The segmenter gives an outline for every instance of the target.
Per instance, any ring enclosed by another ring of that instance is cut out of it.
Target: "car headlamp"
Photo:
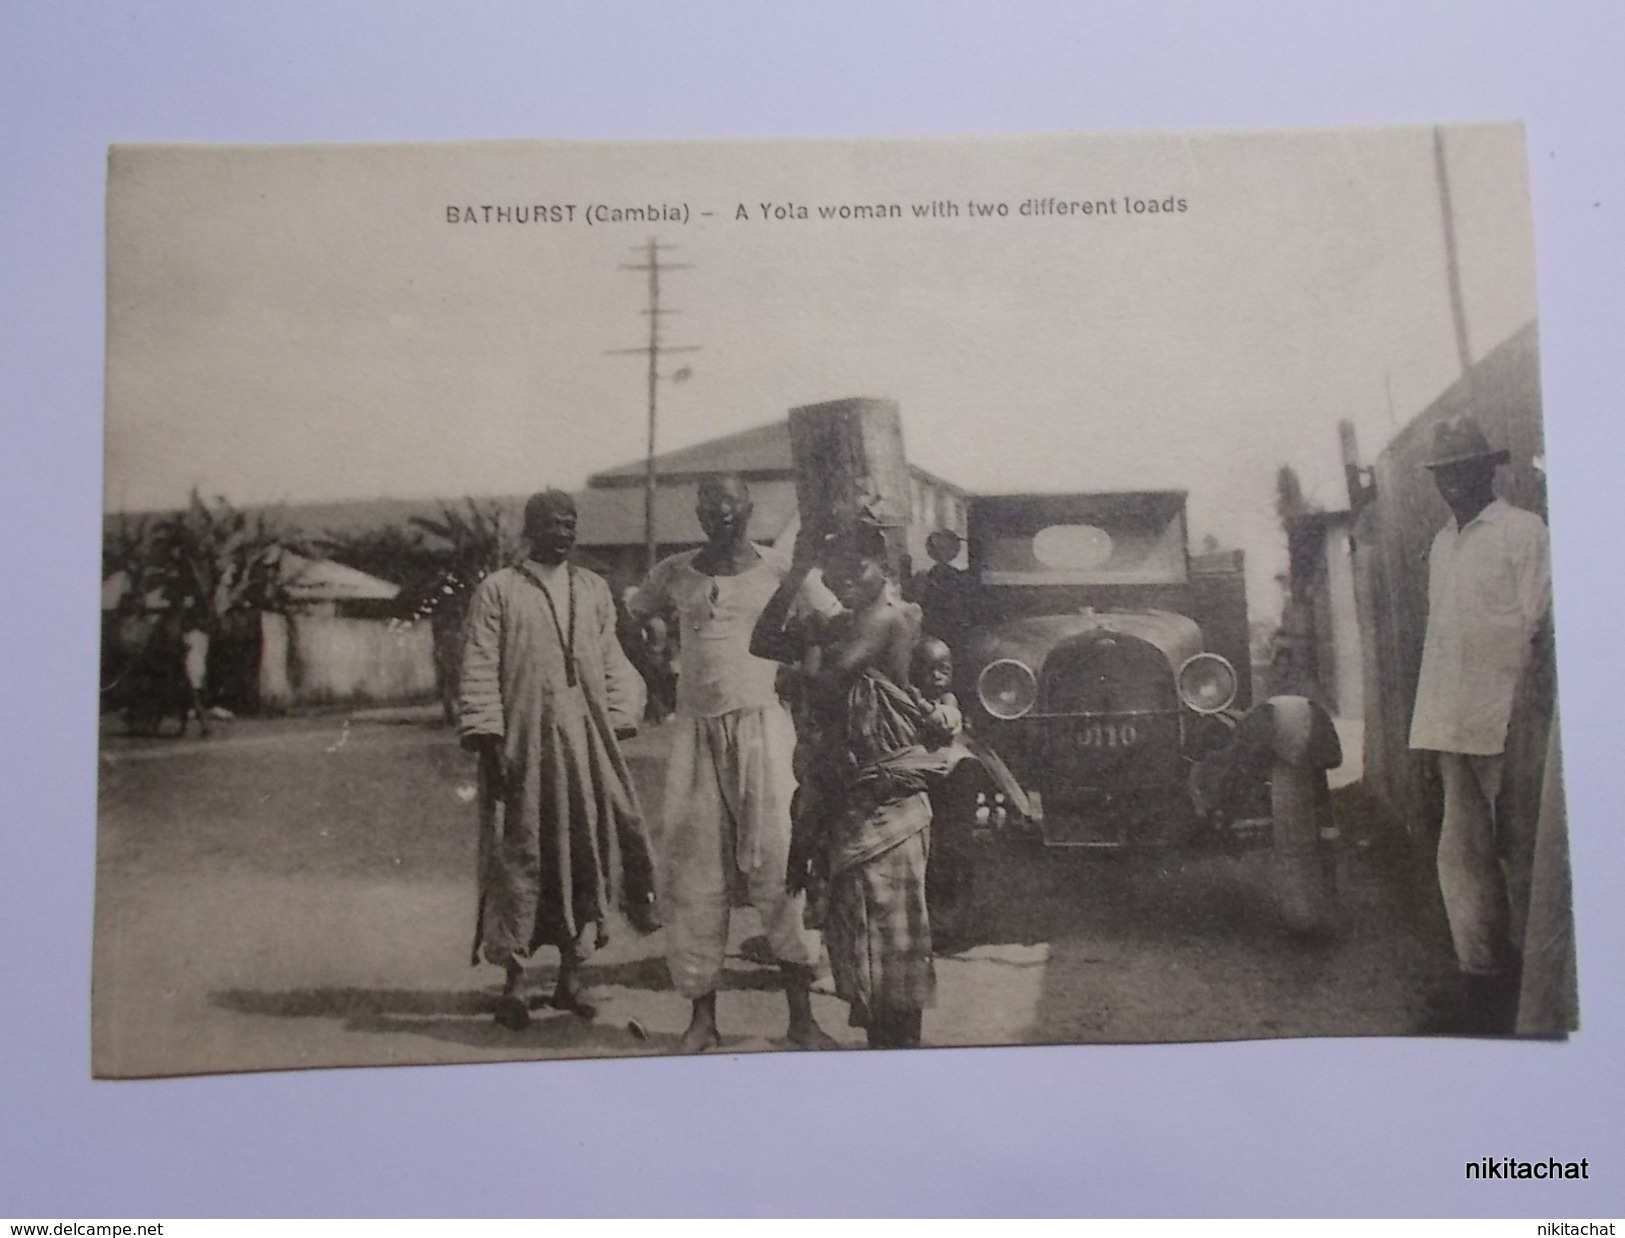
[[[1033,708],[1037,697],[1037,682],[1033,670],[1015,659],[1001,659],[990,664],[981,672],[977,685],[980,701],[989,714],[998,719],[1011,720],[1021,717]]]
[[[1231,664],[1219,654],[1204,652],[1193,656],[1182,665],[1177,676],[1178,693],[1183,703],[1193,711],[1203,714],[1217,713],[1228,708],[1236,698],[1239,685],[1237,674]]]

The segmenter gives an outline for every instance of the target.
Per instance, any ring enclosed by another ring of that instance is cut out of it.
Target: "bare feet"
[[[836,1050],[840,1048],[839,1043],[825,1031],[814,1020],[800,1026],[792,1024],[787,1034],[789,1041],[799,1049],[808,1050]]]
[[[684,1055],[698,1054],[720,1045],[720,1036],[716,1025],[715,994],[711,993],[693,1001],[691,1021],[679,1041],[677,1052]]]
[[[922,1043],[922,1013],[919,1009],[904,1008],[900,1009],[870,1011],[867,1027],[868,1043],[870,1048],[919,1048]]]
[[[505,962],[505,981],[502,993],[496,1004],[494,1018],[499,1025],[514,1031],[522,1030],[529,1025],[530,1018],[527,1004],[519,992],[523,978],[523,966],[516,959]]]
[[[708,1033],[698,1032],[692,1025],[680,1038],[676,1052],[680,1055],[697,1055],[710,1049],[720,1047],[720,1036],[714,1030]]]
[[[809,1050],[839,1049],[838,1043],[820,1027],[813,1013],[810,998],[811,985],[814,975],[812,968],[793,964],[781,964],[789,1014],[788,1040],[799,1048]]]
[[[516,995],[502,995],[498,1000],[495,1007],[494,1020],[497,1024],[512,1031],[521,1031],[529,1025],[530,1019],[528,1008],[524,1000]]]

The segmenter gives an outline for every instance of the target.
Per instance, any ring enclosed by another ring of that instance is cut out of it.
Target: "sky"
[[[1336,422],[1353,420],[1367,458],[1459,375],[1432,128],[1274,133],[718,143],[499,143],[380,147],[118,148],[110,166],[106,500],[110,510],[173,506],[194,486],[242,504],[381,497],[454,497],[580,486],[590,472],[642,456],[647,384],[642,356],[610,353],[645,342],[646,273],[629,269],[651,236],[667,246],[662,321],[667,342],[700,346],[663,366],[692,376],[660,383],[659,448],[674,448],[779,418],[792,406],[858,394],[898,399],[911,461],[975,492],[1186,488],[1194,535],[1249,550],[1253,603],[1266,609],[1284,551],[1274,514],[1275,472],[1289,463],[1323,506],[1343,503]],[[1479,357],[1536,315],[1526,157],[1517,125],[1450,126],[1443,135],[1471,354]],[[1105,204],[1103,213],[1023,215],[1023,202],[1050,199]],[[484,222],[483,206],[538,207],[560,222]],[[901,206],[903,218],[820,218],[820,206]],[[647,206],[677,219],[615,221],[608,212]],[[958,215],[915,217],[914,206],[951,201]],[[1175,208],[1133,213],[1131,201]]]

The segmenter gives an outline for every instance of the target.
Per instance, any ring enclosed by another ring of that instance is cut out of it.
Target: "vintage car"
[[[980,496],[969,501],[968,564],[957,621],[956,684],[984,778],[977,824],[1029,831],[1050,847],[1119,850],[1210,842],[1298,847],[1304,879],[1325,868],[1325,769],[1340,763],[1335,731],[1324,712],[1300,698],[1278,698],[1252,710],[1252,674],[1242,553],[1189,555],[1185,494],[1174,490],[1095,494]],[[1304,786],[1287,787],[1293,769],[1303,770]],[[1310,818],[1283,822],[1283,810]]]

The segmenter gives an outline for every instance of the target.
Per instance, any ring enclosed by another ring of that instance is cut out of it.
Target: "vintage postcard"
[[[1530,200],[1521,127],[1481,124],[1330,131],[690,143],[500,143],[378,147],[115,147],[108,166],[107,460],[92,1069],[101,1077],[562,1057],[1368,1035],[1563,1035],[1578,1019],[1557,727]]]

